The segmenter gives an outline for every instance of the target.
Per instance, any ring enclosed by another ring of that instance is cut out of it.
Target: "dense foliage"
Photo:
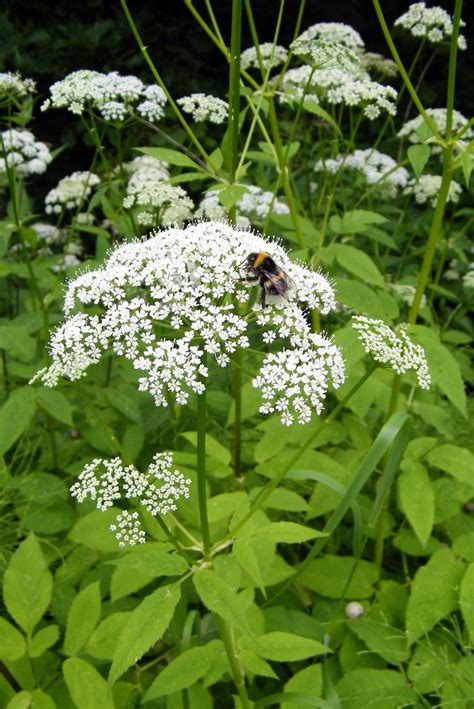
[[[228,69],[228,84],[213,96],[192,77],[188,96],[172,96],[158,58],[153,62],[124,0],[123,15],[150,73],[121,74],[105,56],[103,65],[57,75],[46,95],[38,95],[34,75],[0,72],[0,225],[2,400],[0,411],[0,486],[3,610],[0,620],[0,705],[13,709],[172,707],[320,707],[330,709],[474,706],[474,581],[473,458],[468,392],[474,382],[470,359],[474,273],[472,258],[472,121],[455,108],[456,61],[467,45],[459,0],[451,14],[420,2],[407,7],[389,29],[378,0],[373,0],[373,25],[387,43],[392,58],[368,51],[358,30],[340,22],[305,25],[304,1],[292,19],[292,42],[281,44],[282,0],[272,42],[259,41],[251,0],[232,0],[232,33],[226,38],[209,3],[182,2]],[[426,105],[423,79],[435,53],[443,57],[443,92]],[[35,128],[60,117],[65,144],[54,143]],[[405,67],[391,35],[413,42],[413,54]],[[49,176],[58,164],[71,167],[52,185]],[[242,27],[252,37],[253,47],[242,46]]]

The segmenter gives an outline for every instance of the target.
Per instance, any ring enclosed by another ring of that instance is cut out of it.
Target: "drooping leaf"
[[[315,640],[290,633],[275,631],[260,636],[256,639],[254,648],[258,655],[265,659],[283,662],[300,660],[319,655],[323,655],[332,652],[329,648],[323,644]]]
[[[418,179],[420,177],[429,158],[430,154],[430,149],[429,145],[419,144],[408,147],[407,152],[408,158],[416,176]]]

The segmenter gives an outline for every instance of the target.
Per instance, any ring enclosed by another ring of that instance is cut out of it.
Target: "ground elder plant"
[[[159,54],[146,49],[134,8],[120,2],[137,49],[133,71],[95,65],[56,77],[48,91],[38,95],[35,80],[11,70],[0,74],[0,219],[2,399],[0,403],[1,517],[3,612],[0,621],[0,705],[12,709],[178,707],[193,709],[309,705],[348,709],[471,706],[474,638],[473,465],[470,392],[474,383],[470,357],[474,274],[472,242],[472,122],[456,91],[457,67],[468,44],[460,0],[447,9],[407,1],[391,28],[379,0],[365,8],[388,51],[376,54],[361,29],[343,22],[305,21],[304,2],[297,11],[277,2],[275,28],[257,26],[252,0],[233,0],[230,26],[221,23],[216,3],[185,0],[177,6],[220,54],[230,79],[218,88],[189,72],[189,87],[174,97]],[[431,84],[434,68],[446,85],[440,93]]]

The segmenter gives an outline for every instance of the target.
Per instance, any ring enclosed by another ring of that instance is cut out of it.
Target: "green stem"
[[[204,557],[209,557],[210,539],[207,506],[206,481],[206,416],[207,412],[206,403],[206,389],[204,388],[202,393],[197,396],[197,467],[199,508]],[[203,356],[203,364],[206,365],[206,355]]]
[[[250,709],[250,705],[245,682],[245,675],[242,667],[239,661],[233,630],[229,624],[221,618],[216,616],[217,625],[224,645],[232,676],[241,700],[242,709]]]
[[[241,469],[241,454],[242,412],[242,367],[243,353],[241,348],[238,348],[234,355],[234,373],[233,377],[234,405],[234,472],[236,479],[240,479]]]
[[[240,108],[240,63],[241,41],[242,9],[242,0],[232,0],[231,50],[230,54],[229,75],[229,102],[228,125],[228,133],[230,137],[230,146],[228,163],[229,179],[230,184],[235,183],[236,168],[238,157],[239,122]],[[229,218],[235,225],[236,219],[236,205],[234,204],[229,210]]]
[[[283,468],[262,490],[253,503],[249,511],[235,526],[226,536],[214,545],[213,550],[217,550],[229,540],[233,538],[236,534],[265,502],[274,490],[298,461],[306,450],[310,448],[328,424],[335,419],[341,410],[345,407],[347,403],[376,369],[378,365],[373,363],[359,380],[343,398],[333,410],[320,424],[317,428],[300,447],[292,458]]]
[[[450,56],[448,72],[447,103],[446,134],[446,140],[449,142],[452,136],[452,129],[455,89],[456,71],[458,44],[458,40],[461,18],[462,4],[462,0],[456,0],[453,22],[453,28],[450,47]]]

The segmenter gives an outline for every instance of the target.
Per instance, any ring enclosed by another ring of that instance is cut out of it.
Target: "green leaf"
[[[379,574],[377,567],[373,563],[351,557],[338,556],[327,554],[322,558],[311,561],[300,575],[299,580],[301,584],[323,596],[331,598],[340,598],[361,599],[370,597],[374,591],[373,587],[378,578]]]
[[[323,690],[323,676],[321,664],[312,664],[293,675],[286,683],[284,687],[284,693],[281,701],[281,705],[280,709],[289,709],[290,704],[284,701],[284,695],[290,693],[297,693],[307,695],[310,697],[320,697]]]
[[[162,670],[149,688],[143,700],[145,702],[188,688],[204,677],[217,657],[225,652],[222,641],[214,640],[205,645],[192,648],[184,651]]]
[[[244,668],[249,672],[253,674],[277,679],[278,677],[270,665],[253,650],[249,649],[239,650],[239,659]]]
[[[243,569],[260,589],[264,596],[266,596],[265,586],[265,582],[262,574],[262,570],[259,561],[258,548],[254,548],[259,539],[252,538],[250,539],[240,539],[235,542],[233,546],[233,554]]]
[[[248,192],[248,188],[242,185],[232,185],[219,190],[218,194],[220,203],[224,206],[226,210],[231,209],[238,201],[242,196]]]
[[[383,223],[387,221],[386,217],[372,211],[356,209],[346,213],[341,217],[337,215],[333,215],[330,220],[330,226],[333,231],[339,234],[351,234],[362,233],[371,225]]]
[[[124,626],[130,615],[130,612],[118,612],[108,616],[96,627],[86,644],[84,651],[89,655],[100,660],[112,660],[116,649],[118,640]]]
[[[377,267],[370,257],[363,251],[346,244],[335,244],[331,247],[335,252],[338,261],[342,267],[367,282],[379,286],[384,286],[384,279]]]
[[[440,621],[456,609],[458,604],[457,588],[464,570],[464,565],[456,560],[451,550],[447,548],[437,550],[423,567],[419,568],[412,583],[412,588],[407,607],[406,618],[406,626],[409,642],[413,643],[428,632]]]
[[[326,111],[317,103],[309,97],[306,97],[303,102],[302,107],[309,112],[313,114],[318,116],[331,125],[338,134],[342,137],[342,133],[338,125],[331,115]]]
[[[255,643],[254,648],[258,655],[265,659],[283,662],[296,661],[319,655],[330,653],[330,649],[321,643],[312,639],[285,632],[275,631],[259,636]]]
[[[106,552],[118,552],[118,543],[114,535],[110,530],[110,525],[115,523],[116,517],[120,510],[116,508],[110,508],[104,511],[96,510],[80,518],[68,535],[71,540],[78,544],[81,544],[95,550]]]
[[[411,525],[423,547],[425,547],[430,537],[434,522],[435,508],[435,497],[433,487],[425,467],[421,463],[407,460],[402,465],[403,470],[398,479],[398,491],[401,508]]]
[[[13,357],[23,362],[30,362],[34,357],[36,349],[36,342],[34,338],[29,335],[27,328],[17,325],[10,325],[2,324],[0,328],[0,348]]]
[[[70,426],[73,426],[72,409],[71,405],[65,396],[52,388],[43,387],[35,390],[36,394],[36,401],[39,407],[43,409],[54,418]]]
[[[0,456],[3,456],[25,431],[28,427],[35,412],[35,393],[32,387],[22,387],[13,391],[0,410],[0,429],[2,433],[0,443]]]
[[[187,572],[188,566],[181,556],[170,553],[170,548],[167,544],[159,543],[149,543],[142,546],[136,547],[118,559],[112,562],[116,567],[111,582],[111,599],[113,603],[123,597],[133,593],[160,576],[177,576]]]
[[[430,146],[422,144],[412,145],[413,146],[408,147],[407,152],[408,158],[416,176],[418,179],[420,177],[429,158],[430,154]]]
[[[5,604],[10,615],[27,634],[31,634],[38,621],[42,618],[50,603],[52,591],[52,577],[44,560],[40,546],[34,534],[31,534],[23,541],[13,555],[5,572],[3,584],[3,592]]]
[[[210,434],[206,434],[206,456],[211,458],[224,465],[230,464],[231,459],[231,455],[230,451],[212,436]],[[195,447],[197,447],[197,435],[196,431],[190,431],[179,434]]]
[[[444,444],[433,449],[427,454],[426,459],[432,466],[440,469],[448,473],[457,480],[462,483],[474,486],[474,457],[472,453],[465,448],[451,444]]]
[[[8,661],[14,661],[20,659],[25,653],[26,649],[25,638],[14,626],[5,619],[0,617],[0,659]]]
[[[31,692],[24,690],[15,695],[8,704],[6,709],[56,709],[56,705],[51,696],[39,689],[36,689]]]
[[[77,709],[115,709],[115,704],[113,700],[110,688],[106,681],[92,665],[82,659],[76,658],[69,658],[63,664],[63,672],[64,678],[71,696]]]
[[[69,655],[74,655],[79,653],[83,648],[90,637],[100,618],[101,612],[101,603],[100,584],[98,581],[89,585],[78,593],[71,605],[68,616],[64,644],[64,652]]]
[[[263,536],[266,539],[278,543],[301,543],[316,538],[328,536],[327,534],[300,524],[292,522],[280,521],[282,522],[276,522],[260,527],[254,531],[254,534]]]
[[[161,587],[148,596],[133,610],[124,627],[118,642],[109,676],[109,682],[113,683],[130,667],[137,663],[144,653],[148,651],[150,647],[160,640],[172,619],[177,604],[180,598],[180,584],[174,584],[167,586]]]
[[[336,686],[337,693],[343,707],[349,709],[390,709],[397,709],[410,706],[417,702],[417,695],[406,683],[403,675],[398,671],[367,668],[361,668],[345,674]]]
[[[48,649],[56,643],[60,635],[59,626],[55,625],[50,625],[39,630],[28,643],[28,655],[32,658],[39,657]]]
[[[459,154],[459,158],[461,163],[466,185],[466,187],[469,187],[469,184],[471,173],[474,167],[474,160],[472,155],[462,150]]]
[[[391,320],[390,316],[386,311],[384,303],[379,302],[378,295],[380,291],[376,291],[365,284],[354,280],[339,277],[336,280],[336,299],[343,304],[348,306],[357,313],[363,314],[375,319]]]
[[[310,509],[308,504],[304,498],[294,491],[283,488],[278,488],[274,490],[263,504],[262,508],[268,508],[291,512],[306,512]],[[251,500],[253,501],[261,491],[263,489],[259,487],[253,487],[251,491]]]
[[[181,152],[167,148],[153,147],[139,147],[134,149],[141,153],[162,161],[168,164],[186,167],[191,167],[200,172],[204,172],[200,166],[192,159],[185,154]]]
[[[405,633],[399,629],[388,624],[382,620],[378,621],[370,619],[361,618],[352,620],[346,622],[346,624],[355,635],[366,644],[369,649],[380,656],[390,664],[397,665],[407,660],[410,654]]]
[[[459,603],[464,621],[472,644],[474,641],[474,563],[471,563],[468,567],[464,575],[460,585]]]
[[[228,585],[224,579],[217,575],[215,571],[208,569],[201,569],[193,576],[193,581],[197,591],[202,601],[207,608],[221,617],[234,627],[241,630],[245,633],[252,635],[252,633],[244,613],[244,609],[241,599],[236,595],[235,590]]]

